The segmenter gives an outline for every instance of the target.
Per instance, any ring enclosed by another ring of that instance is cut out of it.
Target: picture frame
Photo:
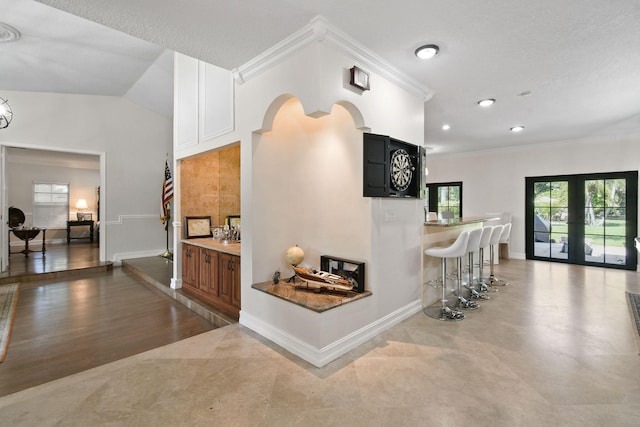
[[[188,216],[184,218],[185,239],[212,237],[211,226],[211,216]]]
[[[353,289],[354,292],[361,293],[365,292],[365,263],[327,255],[322,255],[320,259],[320,269],[329,273],[338,275],[345,278],[352,278],[356,283]]]
[[[225,222],[225,224],[228,224],[230,228],[234,228],[234,226],[236,226],[240,227],[240,216],[238,215],[234,215],[230,216],[227,216]]]
[[[82,220],[85,221],[92,221],[92,213],[84,213],[82,216]]]

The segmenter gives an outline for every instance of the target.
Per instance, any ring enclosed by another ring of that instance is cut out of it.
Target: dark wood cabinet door
[[[217,299],[218,293],[219,269],[219,253],[216,251],[204,249],[200,249],[201,254],[200,259],[200,273],[199,280],[200,284],[199,289]]]
[[[182,271],[183,284],[195,288],[199,287],[198,281],[199,271],[198,267],[199,263],[199,250],[197,247],[190,245],[182,245],[182,255],[183,273]]]
[[[241,258],[238,256],[233,256],[233,262],[231,298],[231,304],[236,308],[240,309],[241,305],[241,291],[240,276]]]
[[[202,250],[207,252],[207,263],[203,265],[203,269],[207,272],[206,282],[207,284],[207,288],[206,292],[213,297],[217,299],[218,295],[220,286],[218,284],[220,280],[219,274],[220,268],[219,260],[220,254],[216,251],[211,251],[207,249]]]
[[[219,289],[218,296],[221,301],[228,304],[231,304],[231,299],[233,279],[233,256],[225,253],[219,253]]]

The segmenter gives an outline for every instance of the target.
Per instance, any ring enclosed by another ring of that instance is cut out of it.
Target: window
[[[462,217],[462,182],[450,182],[448,183],[441,183],[427,184],[426,189],[425,206],[428,207],[429,212],[436,212],[439,219],[443,219],[458,218]]]
[[[33,183],[33,226],[41,228],[65,228],[69,215],[69,184],[49,183]]]

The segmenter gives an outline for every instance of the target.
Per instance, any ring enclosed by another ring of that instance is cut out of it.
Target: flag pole
[[[170,214],[170,207],[171,206],[167,205],[167,215],[166,219],[167,223],[165,228],[166,234],[166,248],[165,252],[161,254],[161,257],[171,260],[173,260],[173,253],[170,251],[169,246],[169,223],[168,223],[171,217]]]
[[[163,214],[160,218],[165,226],[166,236],[166,251],[160,256],[173,261],[173,254],[169,248],[169,223],[171,218],[170,209],[170,201],[174,199],[173,180],[172,178],[168,160],[168,152],[165,162],[164,179],[162,193],[162,206]]]

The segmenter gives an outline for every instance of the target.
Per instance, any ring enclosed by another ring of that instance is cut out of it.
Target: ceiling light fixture
[[[510,130],[515,133],[518,133],[524,130],[524,126],[520,125],[512,127],[511,126]]]
[[[451,129],[449,128],[451,128],[449,124],[445,124],[442,126],[442,130],[447,131]]]
[[[0,97],[0,129],[7,128],[11,122],[13,114],[11,108],[8,103],[8,101]]]
[[[484,99],[477,102],[478,105],[482,107],[487,107],[493,105],[496,101],[495,99],[487,98],[489,99]]]
[[[434,44],[427,44],[429,45],[424,45],[420,47],[415,50],[415,54],[419,59],[423,59],[424,60],[429,59],[435,56],[439,53],[439,46],[438,46]]]

